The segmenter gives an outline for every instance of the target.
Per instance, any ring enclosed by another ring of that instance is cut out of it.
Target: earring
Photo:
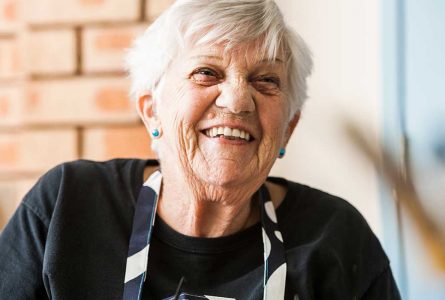
[[[285,148],[280,148],[279,153],[279,158],[283,158],[286,152]]]
[[[160,131],[156,128],[152,130],[151,133],[152,137],[156,139],[160,137]]]

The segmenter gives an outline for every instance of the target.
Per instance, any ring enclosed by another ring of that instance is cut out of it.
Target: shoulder
[[[363,215],[349,202],[342,198],[317,189],[291,182],[293,189],[300,192],[294,196],[295,205],[292,213],[300,218],[304,218],[304,222],[299,225],[309,229],[307,234],[313,234],[312,238],[316,236],[321,237],[325,247],[337,250],[341,252],[340,256],[355,254],[360,255],[364,254],[369,255],[368,259],[374,259],[387,265],[388,261],[378,239],[373,232]],[[370,248],[374,252],[369,252]]]
[[[46,173],[39,179],[33,189],[42,189],[54,192],[60,189],[66,188],[71,185],[76,185],[87,184],[93,182],[97,183],[103,181],[112,180],[116,181],[122,178],[129,178],[129,175],[141,175],[144,167],[147,161],[135,159],[115,159],[101,162],[86,160],[79,160],[63,163],[54,167]]]
[[[58,172],[64,176],[68,176],[81,177],[87,179],[90,177],[84,177],[85,175],[96,174],[100,174],[105,176],[110,177],[118,175],[124,175],[129,172],[135,172],[139,167],[139,169],[147,163],[146,161],[138,159],[112,159],[114,160],[102,161],[78,160],[64,163],[57,166],[48,172],[43,178],[47,175],[53,172]]]
[[[323,241],[333,247],[343,244],[350,244],[356,247],[363,246],[368,242],[372,241],[376,247],[380,247],[379,242],[365,219],[359,211],[351,204],[347,201],[341,198],[320,190],[304,185],[290,181],[284,181],[288,186],[288,192],[282,205],[277,212],[281,217],[287,228],[290,228],[289,234],[303,240],[323,237]]]
[[[142,183],[143,170],[145,165],[151,161],[135,159],[115,159],[107,161],[100,162],[85,160],[78,160],[64,163],[56,166],[42,176],[25,196],[22,202],[22,206],[32,211],[46,223],[51,216],[56,204],[62,199],[66,200],[84,198],[88,195],[93,195],[105,187],[112,189],[130,189],[137,186]]]
[[[347,201],[341,198],[308,186],[277,178],[288,187],[288,192],[284,201],[277,211],[278,218],[283,235],[288,256],[295,267],[293,271],[304,277],[306,281],[314,285],[314,289],[325,290],[334,289],[348,291],[357,295],[363,295],[373,281],[389,268],[389,261],[378,239],[372,231],[365,219],[356,208]]]
[[[110,178],[115,180],[120,177],[128,177],[129,174],[135,175],[133,174],[140,172],[149,161],[137,159],[115,159],[111,160],[105,161],[78,160],[64,163],[57,166],[50,170],[39,179],[38,185],[54,184],[59,185],[63,182],[72,181],[79,183],[84,182],[101,180]]]
[[[284,179],[280,178],[270,178],[274,182],[283,185],[287,188],[287,192],[282,204],[277,211],[278,217],[285,222],[300,222],[306,224],[306,227],[311,227],[311,225],[316,229],[328,229],[332,230],[339,226],[345,226],[349,228],[356,228],[356,226],[370,230],[366,221],[357,209],[347,201],[339,197],[312,187]]]

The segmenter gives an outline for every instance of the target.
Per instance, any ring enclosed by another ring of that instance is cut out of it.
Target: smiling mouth
[[[221,137],[230,140],[238,140],[245,141],[249,142],[253,140],[253,137],[247,132],[243,130],[234,128],[226,127],[213,127],[213,128],[202,131],[207,137],[214,138],[219,138]]]

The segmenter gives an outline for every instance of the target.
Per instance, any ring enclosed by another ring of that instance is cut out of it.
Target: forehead
[[[283,57],[279,54],[275,57],[269,58],[263,46],[257,41],[255,41],[228,48],[226,44],[206,44],[196,45],[186,44],[184,48],[180,51],[179,58],[192,61],[213,60],[218,60],[229,64],[232,62],[243,62],[249,65],[283,65]]]

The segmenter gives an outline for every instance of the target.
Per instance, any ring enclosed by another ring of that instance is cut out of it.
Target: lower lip
[[[250,144],[252,141],[247,142],[246,140],[240,140],[242,139],[234,140],[227,139],[223,137],[216,137],[212,138],[202,133],[200,133],[208,139],[216,143],[220,144],[231,145],[235,145],[239,146],[246,145]]]

